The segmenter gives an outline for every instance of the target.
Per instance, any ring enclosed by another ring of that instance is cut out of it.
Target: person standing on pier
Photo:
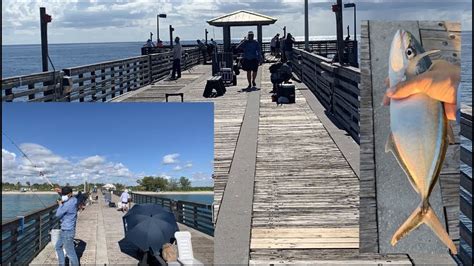
[[[248,33],[247,39],[240,43],[237,49],[239,50],[243,50],[242,69],[247,72],[247,77],[249,85],[248,85],[247,89],[249,89],[256,86],[256,78],[259,66],[262,62],[262,55],[260,45],[254,38],[254,34],[251,30]]]
[[[170,80],[175,80],[181,78],[181,63],[182,51],[182,47],[180,43],[180,38],[178,37],[176,37],[174,41],[175,41],[175,45],[173,47],[173,63],[172,74]]]
[[[271,45],[271,54],[274,56],[276,56],[280,47],[280,42],[279,33],[277,33],[271,40],[270,47]]]
[[[125,189],[122,193],[120,197],[122,205],[122,209],[121,207],[122,212],[124,212],[128,211],[128,207],[130,196],[128,192],[128,189]]]
[[[295,41],[295,40],[291,34],[289,33],[288,33],[285,39],[283,49],[285,55],[285,59],[283,62],[291,61],[292,57],[293,49],[293,45]]]
[[[70,187],[66,186],[61,188],[61,200],[57,201],[59,206],[56,212],[56,217],[60,218],[61,225],[61,229],[60,236],[55,246],[55,249],[57,254],[59,265],[65,265],[65,255],[63,249],[64,248],[71,264],[72,265],[79,265],[78,257],[77,257],[74,246],[74,240],[77,218],[77,201],[76,197],[73,197],[73,192]]]

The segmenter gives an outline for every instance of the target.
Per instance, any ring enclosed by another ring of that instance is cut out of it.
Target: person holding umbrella
[[[60,223],[61,230],[59,239],[55,245],[55,249],[57,254],[59,265],[65,265],[65,257],[63,249],[64,248],[71,264],[72,265],[79,265],[78,257],[77,257],[74,246],[74,240],[77,218],[77,198],[73,196],[73,192],[71,188],[67,186],[61,188],[61,199],[57,201],[59,206],[56,212],[56,217],[60,218],[61,225]],[[54,189],[57,191],[59,189]]]

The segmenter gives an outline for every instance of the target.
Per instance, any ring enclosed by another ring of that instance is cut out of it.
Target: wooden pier
[[[341,150],[359,150],[356,141],[342,129],[321,123],[335,119],[324,113],[324,108],[306,85],[297,82],[296,104],[279,105],[271,101],[269,64],[263,64],[257,82],[258,90],[246,92],[246,75],[238,75],[238,86],[228,87],[225,95],[215,98],[203,98],[202,94],[206,81],[211,75],[211,66],[199,65],[182,74],[182,79],[175,81],[163,80],[111,100],[123,102],[138,101],[163,102],[165,91],[184,93],[184,102],[213,102],[215,111],[214,218],[216,222],[215,263],[282,263],[303,261],[325,263],[346,263],[353,260],[362,263],[409,263],[407,256],[358,255],[359,239],[359,180],[356,171],[350,165],[358,165],[358,157],[341,151],[338,145],[347,145]],[[333,139],[341,139],[340,135],[344,135],[344,140],[337,143]]]
[[[214,192],[213,219],[215,223],[215,243],[213,263],[266,264],[306,263],[311,264],[412,264],[413,258],[405,254],[379,254],[377,249],[372,249],[378,240],[373,223],[374,206],[370,205],[373,201],[373,180],[367,173],[371,168],[364,165],[359,169],[359,154],[367,157],[367,140],[362,138],[359,112],[368,106],[359,104],[361,77],[365,70],[333,63],[329,58],[296,48],[292,60],[294,72],[304,83],[294,82],[297,88],[295,104],[278,105],[271,101],[269,63],[261,65],[257,81],[257,89],[248,91],[245,73],[238,75],[238,86],[228,87],[224,96],[206,99],[202,95],[207,79],[211,77],[211,66],[198,64],[196,52],[178,80],[171,81],[164,79],[170,69],[169,58],[162,62],[157,54],[138,57],[124,63],[114,62],[87,67],[75,68],[57,73],[62,79],[61,84],[45,86],[46,74],[28,77],[26,85],[25,77],[2,80],[2,101],[17,101],[22,97],[32,101],[48,101],[41,93],[47,88],[56,88],[59,94],[54,98],[63,101],[162,102],[166,101],[166,95],[182,93],[184,102],[214,102]],[[450,213],[449,226],[456,230],[454,214]],[[448,181],[445,191],[453,189],[456,184]],[[321,54],[324,49],[312,44],[312,49]],[[168,101],[181,101],[180,97],[169,96]],[[456,204],[452,192],[447,202]],[[444,262],[453,262],[447,253]],[[360,154],[359,142],[363,148]],[[24,90],[14,90],[23,86]],[[361,54],[362,61],[367,59]]]
[[[79,213],[76,228],[76,234],[75,238],[78,243],[76,249],[81,265],[87,265],[91,264],[100,265],[116,265],[120,264],[137,265],[137,260],[121,252],[118,242],[124,237],[123,223],[122,220],[123,213],[115,208],[108,207],[105,202],[103,196],[99,193],[99,200],[95,203],[88,206],[83,212]],[[180,230],[191,232],[194,254],[197,259],[206,264],[213,264],[213,237],[207,235],[189,227],[178,223]],[[52,265],[57,264],[56,252],[53,246],[50,242],[43,250],[29,265]],[[115,203],[119,201],[119,197],[113,194],[112,199]]]

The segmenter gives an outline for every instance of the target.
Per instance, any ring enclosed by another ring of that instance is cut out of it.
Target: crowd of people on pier
[[[280,37],[280,33],[277,33],[271,40],[270,44],[271,54],[277,58],[281,58],[281,62],[285,62],[292,58],[293,47],[295,40],[293,36],[289,33],[285,36]]]

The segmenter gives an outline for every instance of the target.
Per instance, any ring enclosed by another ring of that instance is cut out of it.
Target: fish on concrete
[[[395,245],[401,239],[422,224],[428,225],[437,236],[450,250],[453,254],[457,253],[456,247],[436,215],[429,202],[430,195],[438,179],[449,143],[448,138],[449,125],[444,110],[443,103],[431,98],[425,94],[419,93],[403,99],[390,99],[390,134],[385,148],[386,152],[391,151],[406,174],[413,188],[421,197],[421,203],[394,234],[390,244]],[[408,80],[428,70],[432,63],[428,55],[439,51],[425,51],[419,42],[410,32],[403,30],[398,30],[392,40],[389,58],[389,82],[392,87],[402,81]]]

